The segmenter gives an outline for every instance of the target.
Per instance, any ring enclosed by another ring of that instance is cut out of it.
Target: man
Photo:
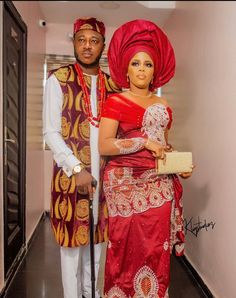
[[[52,197],[50,215],[52,228],[57,242],[60,246],[62,279],[65,298],[91,298],[91,287],[89,241],[89,196],[93,195],[94,222],[96,226],[95,243],[106,241],[107,225],[107,214],[104,200],[101,195],[101,173],[104,163],[100,158],[98,151],[98,127],[103,104],[108,94],[118,91],[108,75],[101,71],[99,67],[99,61],[105,46],[105,28],[103,23],[93,18],[77,19],[74,25],[74,51],[76,60],[75,64],[62,67],[51,72],[46,84],[44,96],[44,107],[43,116],[45,141],[53,152],[54,166],[52,184]],[[98,275],[101,248],[101,244],[95,244],[95,275]],[[94,179],[98,182],[96,190],[92,188],[91,184]],[[96,290],[96,298],[101,296]]]

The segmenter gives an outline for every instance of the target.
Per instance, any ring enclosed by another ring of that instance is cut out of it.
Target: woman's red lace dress
[[[143,149],[137,152],[112,156],[106,166],[104,176],[104,189],[109,215],[109,239],[106,258],[105,273],[104,296],[110,298],[168,298],[168,293],[170,266],[170,254],[174,246],[177,255],[182,255],[184,238],[183,229],[182,206],[181,198],[182,194],[182,187],[176,175],[157,175],[155,171],[155,159],[148,150]],[[146,137],[166,145],[164,134],[166,127],[170,127],[172,119],[172,113],[170,109],[162,104],[154,104],[145,109],[119,94],[115,94],[108,98],[101,117],[114,119],[119,121],[119,125],[117,138],[122,139]]]

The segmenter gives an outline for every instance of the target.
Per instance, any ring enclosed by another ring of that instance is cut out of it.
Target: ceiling
[[[85,17],[92,16],[104,22],[105,26],[116,27],[128,21],[139,18],[154,21],[158,26],[162,27],[173,11],[175,7],[175,1],[38,1],[42,12],[47,23],[73,24],[75,20],[80,17]]]

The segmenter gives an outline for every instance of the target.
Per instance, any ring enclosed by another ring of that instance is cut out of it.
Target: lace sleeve
[[[141,150],[144,149],[145,145],[146,139],[139,137],[135,138],[125,139],[119,139],[114,142],[115,146],[119,149],[121,155],[122,154],[128,154],[136,152]]]

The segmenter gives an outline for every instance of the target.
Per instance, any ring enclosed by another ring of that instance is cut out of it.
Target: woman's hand
[[[196,166],[194,164],[192,167],[192,171],[191,172],[179,173],[179,176],[184,179],[186,179],[190,177],[191,177],[193,170]]]
[[[160,159],[164,159],[165,155],[166,146],[164,146],[161,144],[155,141],[148,139],[147,140],[145,144],[145,148],[151,151],[153,156],[158,158]]]

